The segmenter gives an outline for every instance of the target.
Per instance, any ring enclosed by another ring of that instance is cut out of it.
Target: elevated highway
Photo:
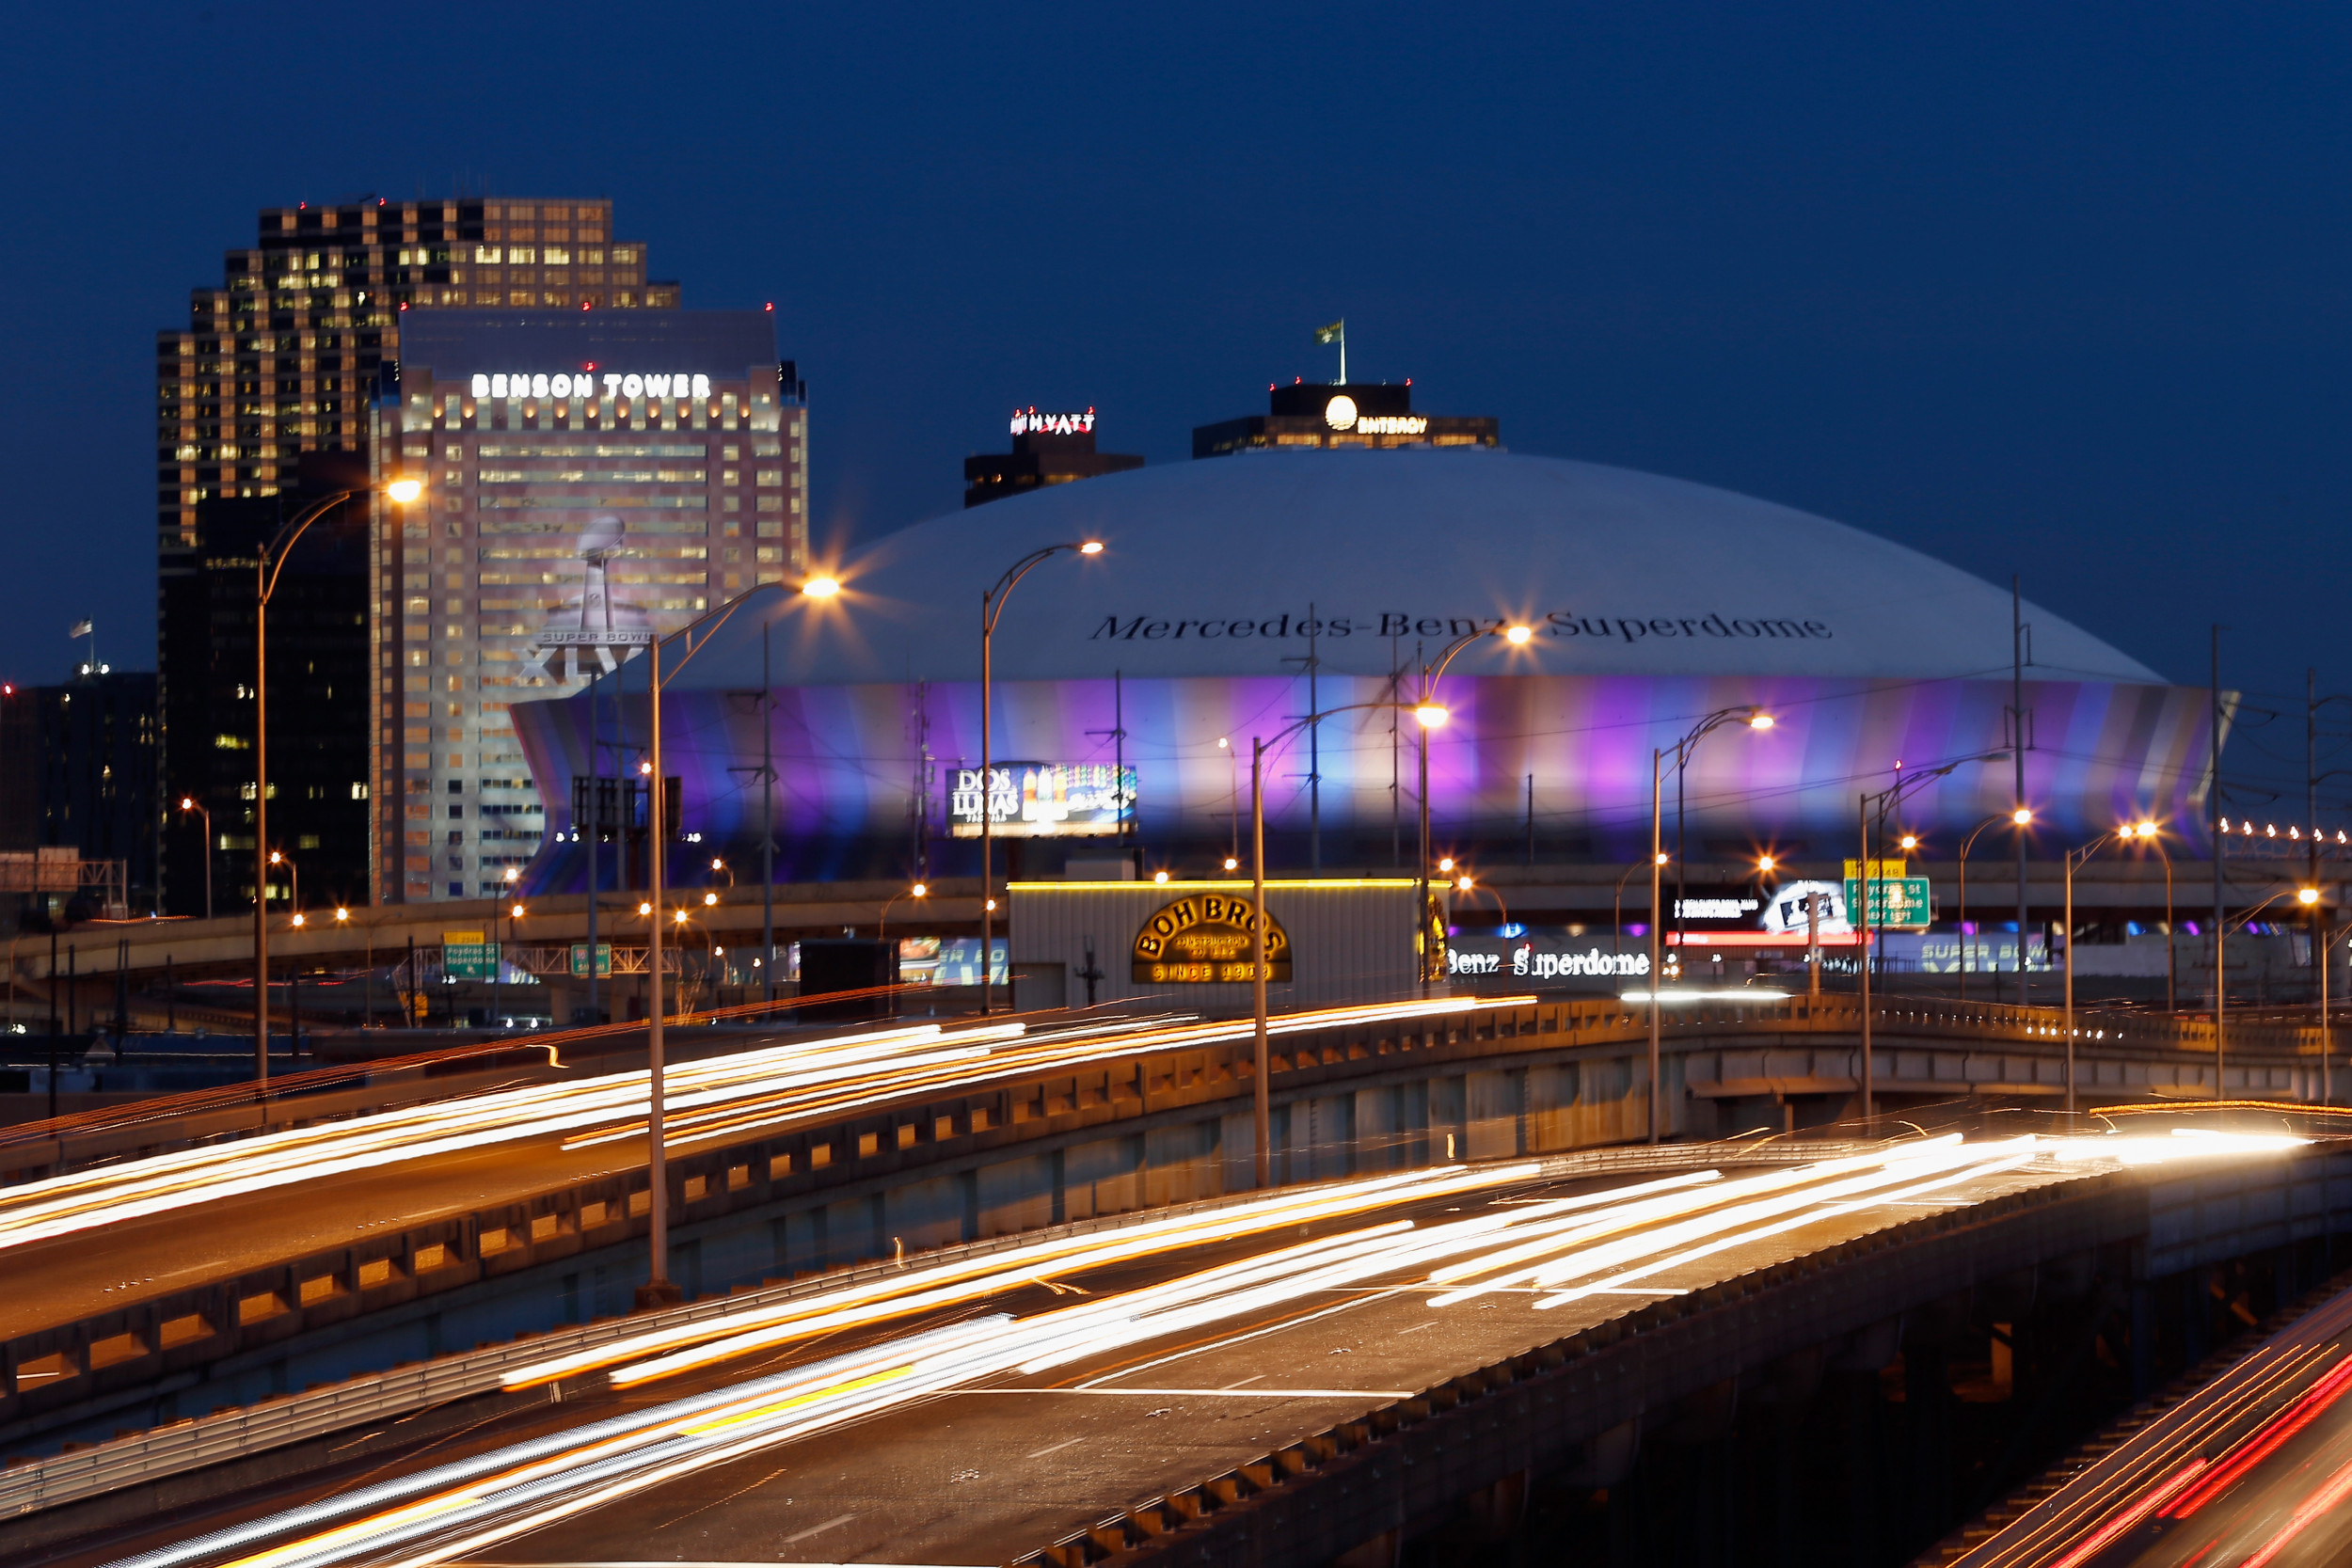
[[[1774,1166],[1696,1148],[1612,1176],[1587,1156],[1434,1169],[1263,1195],[737,1296],[721,1305],[548,1335],[491,1354],[497,1364],[464,1425],[402,1437],[399,1416],[434,1401],[430,1386],[345,1409],[357,1453],[165,1488],[171,1454],[218,1438],[202,1420],[14,1473],[16,1518],[0,1542],[67,1563],[383,1562],[867,1561],[907,1563],[1386,1562],[1430,1530],[1507,1538],[1546,1478],[1607,1488],[1630,1468],[1645,1434],[1725,1419],[1740,1401],[1804,1400],[1828,1367],[1883,1368],[1904,1348],[1908,1320],[1974,1297],[2074,1296],[2344,1224],[2352,1214],[2352,1156],[2299,1139],[2207,1129],[2111,1137],[1913,1138]]]
[[[498,1091],[443,1100],[427,1078],[323,1094],[313,1110],[243,1128],[216,1097],[178,1121],[167,1105],[81,1142],[20,1139],[3,1158],[34,1179],[0,1190],[0,1249],[14,1287],[0,1303],[0,1445],[31,1450],[623,1309],[644,1271],[647,1216],[642,1069],[578,1060],[515,1064]],[[1064,1016],[1027,1026],[967,1024],[850,1031],[824,1044],[736,1040],[675,1069],[669,1152],[673,1276],[700,1295],[829,1267],[1248,1190],[1253,1065],[1247,1023]],[[1624,1004],[1452,999],[1285,1016],[1271,1051],[1275,1180],[1281,1186],[1443,1164],[1565,1152],[1636,1140],[1647,1124],[1645,1017]],[[1851,1114],[1860,1015],[1851,998],[1699,1005],[1669,1015],[1663,1110],[1671,1136],[1767,1135]],[[1892,1002],[1875,1009],[1882,1107],[1894,1114],[1938,1102],[2052,1108],[2063,1093],[2065,1054],[2053,1013]],[[2179,1024],[2122,1015],[2078,1021],[2075,1064],[2086,1101],[2210,1096],[2213,1071]],[[2291,1030],[2232,1055],[2232,1091],[2317,1101],[2318,1059]]]

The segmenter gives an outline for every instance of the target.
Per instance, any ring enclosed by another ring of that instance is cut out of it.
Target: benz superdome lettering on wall
[[[469,385],[470,395],[478,399],[597,397],[600,381],[604,397],[633,400],[643,397],[707,399],[710,395],[710,378],[705,374],[660,374],[565,372],[545,373],[514,373],[472,374]]]
[[[1507,624],[1507,617],[1422,616],[1392,610],[1376,615],[1300,615],[1287,612],[1270,616],[1162,618],[1150,614],[1110,614],[1089,634],[1089,641],[1238,641],[1325,637],[1344,639],[1356,635],[1449,639],[1499,630]],[[1835,633],[1825,621],[1777,616],[1726,618],[1716,611],[1698,617],[1581,616],[1572,611],[1549,611],[1538,625],[1549,637],[1619,640],[1629,644],[1651,638],[1667,639],[1804,641],[1832,639]]]

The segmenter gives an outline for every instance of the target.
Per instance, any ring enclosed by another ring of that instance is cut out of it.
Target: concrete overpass
[[[0,1190],[0,1235],[14,1288],[0,1302],[0,1443],[18,1449],[179,1418],[190,1411],[624,1308],[644,1268],[647,1189],[641,1124],[623,1056],[549,1061],[449,1064],[476,1077],[442,1081],[412,1069],[277,1105],[270,1123],[218,1094],[174,1119],[168,1102],[86,1145],[19,1137],[4,1160],[44,1180]],[[839,1070],[810,1071],[808,1044],[722,1036],[688,1048],[671,1092],[704,1097],[671,1122],[672,1275],[705,1295],[783,1275],[1248,1190],[1252,1057],[1247,1024],[1063,1017],[1036,1019],[1032,1036],[963,1043],[978,1022],[902,1039],[867,1063],[861,1031],[844,1035]],[[1647,1121],[1645,1016],[1617,1002],[1451,1001],[1279,1020],[1271,1060],[1275,1181],[1284,1185],[1434,1164],[1562,1153],[1638,1140]],[[1851,997],[1676,1008],[1666,1023],[1664,1118],[1672,1137],[1699,1139],[1836,1122],[1853,1110],[1860,1011]],[[1895,1002],[1875,1008],[1882,1104],[1891,1116],[1935,1103],[2053,1107],[2063,1092],[2063,1044],[2048,1011]],[[2086,1102],[2211,1096],[2214,1065],[2188,1023],[2122,1014],[2082,1021],[2076,1059]],[[2318,1101],[2317,1039],[2281,1029],[2238,1038],[2228,1066],[2232,1096]],[[438,1085],[505,1087],[506,1100],[446,1099]],[[453,1128],[486,1117],[496,1134]]]
[[[1076,1564],[1395,1561],[1414,1541],[1499,1544],[1524,1528],[1533,1498],[1619,1487],[1656,1445],[1707,1443],[1740,1420],[1785,1421],[1842,1379],[1876,1386],[1907,1358],[1914,1390],[1938,1344],[1973,1323],[2112,1297],[2134,1327],[2124,1351],[2153,1379],[2153,1299],[2168,1277],[2265,1247],[2291,1260],[2352,1223],[2352,1160],[2339,1144],[2201,1147],[2157,1164],[2061,1143],[1822,1146],[1819,1164],[1770,1165],[1761,1151],[1695,1148],[1611,1169],[1601,1154],[1508,1163],[1225,1199],[781,1285],[657,1318],[583,1326],[153,1432],[0,1474],[0,1545],[59,1562],[208,1563],[310,1538],[310,1562],[342,1562],[403,1546],[518,1564],[657,1560]],[[1768,1560],[1763,1544],[1741,1542],[1739,1560]]]

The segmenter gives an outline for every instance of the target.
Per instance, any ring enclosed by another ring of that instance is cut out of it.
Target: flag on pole
[[[84,619],[73,624],[69,633],[70,640],[89,636],[92,631],[92,622],[88,619]]]
[[[1315,340],[1318,345],[1327,345],[1343,340],[1344,332],[1344,321],[1343,319],[1317,328],[1315,332]]]

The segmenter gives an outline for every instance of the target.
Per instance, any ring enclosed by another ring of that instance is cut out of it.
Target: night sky
[[[1411,377],[1425,410],[1499,415],[1507,446],[1682,475],[1823,513],[2006,580],[2184,683],[2205,681],[2208,624],[2225,622],[2225,680],[2286,711],[2248,741],[2301,766],[2303,670],[2352,690],[2344,638],[2352,356],[2346,182],[2352,15],[2341,8],[2148,5],[821,7],[148,6],[20,11],[8,46],[0,393],[15,565],[0,594],[0,675],[43,681],[64,673],[69,621],[93,613],[110,663],[153,660],[152,344],[269,205],[358,196],[603,195],[691,307],[777,305],[782,350],[808,380],[818,537],[854,542],[960,505],[961,457],[1003,446],[1014,404],[1099,406],[1104,447],[1184,461],[1192,424],[1261,409],[1267,381],[1335,373],[1311,329],[1344,314],[1359,379]]]

